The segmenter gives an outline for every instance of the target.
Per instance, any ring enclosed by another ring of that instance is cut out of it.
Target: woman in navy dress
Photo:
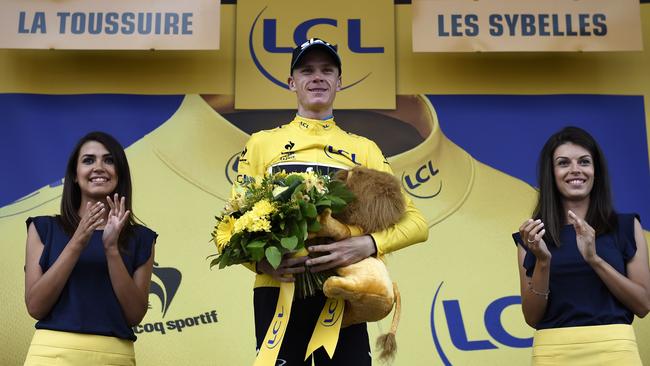
[[[149,288],[154,258],[153,247],[157,234],[134,221],[131,204],[131,177],[125,153],[121,145],[110,135],[100,132],[93,132],[80,139],[68,160],[59,215],[27,218],[27,240],[25,272],[25,301],[29,315],[38,320],[35,333],[24,365],[135,365],[133,342],[136,338],[131,327],[139,323],[147,312]]]
[[[575,127],[567,127],[550,137],[541,151],[538,165],[539,199],[532,218],[525,221],[513,236],[518,248],[518,263],[523,312],[526,322],[536,329],[533,347],[533,365],[641,365],[632,322],[634,316],[643,317],[650,311],[650,271],[648,263],[648,250],[638,215],[616,213],[613,208],[606,162],[600,147],[586,131]]]

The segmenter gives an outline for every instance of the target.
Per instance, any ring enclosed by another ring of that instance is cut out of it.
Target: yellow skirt
[[[135,365],[134,347],[132,341],[106,336],[37,329],[30,345],[24,365],[28,366],[69,365],[108,365],[131,366]]]
[[[557,365],[570,365],[574,366],[585,365],[641,366],[642,364],[639,354],[633,326],[625,324],[613,324],[611,325],[587,326],[547,329],[536,331],[534,335],[532,357],[532,364],[536,366]]]

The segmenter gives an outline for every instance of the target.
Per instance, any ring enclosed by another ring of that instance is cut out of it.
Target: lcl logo
[[[226,164],[225,169],[225,174],[227,181],[231,186],[234,182],[233,178],[239,182],[237,183],[242,183],[242,179],[238,175],[238,170],[240,159],[242,159],[245,154],[246,150],[236,153],[229,158]]]
[[[423,164],[413,171],[403,173],[401,179],[403,187],[408,194],[416,198],[425,199],[433,198],[440,194],[442,187],[442,179],[436,184],[432,184],[431,179],[439,173],[438,169],[434,168],[432,161],[429,161]]]
[[[281,343],[288,320],[285,317],[285,310],[282,306],[278,313],[277,313],[271,326],[272,332],[272,338],[270,338],[265,346],[270,349],[274,348]]]
[[[321,26],[325,25],[337,28],[340,26],[338,19],[326,18],[315,18],[306,20],[296,26],[293,33],[294,46],[288,45],[279,46],[277,42],[278,26],[278,19],[269,18],[262,21],[263,48],[265,52],[272,53],[285,53],[290,54],[296,46],[302,44],[308,40],[308,33],[310,29],[318,25]],[[368,46],[362,45],[362,19],[347,19],[347,44],[348,48],[352,53],[361,54],[373,54],[384,53],[384,47],[376,46]],[[264,77],[278,86],[288,90],[288,84],[270,73],[262,64],[257,54],[253,40],[253,36],[262,15],[268,7],[264,7],[258,14],[254,20],[249,33],[249,52],[256,67]],[[372,74],[369,73],[348,85],[343,86],[342,90],[350,88],[360,83]]]
[[[497,345],[514,348],[527,348],[532,346],[532,338],[520,338],[513,335],[505,328],[502,319],[502,314],[507,307],[521,305],[521,296],[505,296],[493,300],[486,308],[483,315],[485,329],[492,339],[478,339],[472,340],[468,339],[465,323],[462,316],[460,300],[452,299],[441,301],[446,321],[450,339],[455,348],[461,351],[476,351],[496,349],[501,348]],[[437,353],[445,365],[452,365],[440,342],[440,332],[446,327],[435,323],[435,313],[440,304],[438,298],[444,282],[440,282],[432,302],[430,317],[430,323],[433,340]]]
[[[343,312],[344,308],[343,306],[344,304],[343,300],[337,299],[328,299],[326,304],[327,312],[326,316],[322,319],[321,324],[325,326],[330,327],[336,324]]]

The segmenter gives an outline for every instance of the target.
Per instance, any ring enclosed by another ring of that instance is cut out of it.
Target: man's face
[[[290,90],[296,92],[299,108],[311,111],[317,111],[331,109],[335,98],[336,92],[341,88],[341,81],[338,68],[330,55],[325,51],[319,49],[315,49],[306,54],[299,65],[294,70],[288,81]]]

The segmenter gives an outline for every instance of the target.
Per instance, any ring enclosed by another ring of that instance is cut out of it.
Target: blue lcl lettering
[[[414,189],[418,187],[422,184],[427,182],[432,176],[438,175],[439,170],[434,168],[431,161],[428,161],[428,163],[423,165],[417,169],[415,175],[415,179],[417,183],[413,183],[410,175],[405,175],[404,179],[409,189]]]
[[[384,47],[368,46],[362,45],[361,37],[362,29],[361,19],[348,19],[347,23],[348,27],[348,48],[355,53],[384,53]],[[263,19],[263,46],[266,51],[270,53],[292,53],[293,47],[289,46],[279,46],[277,43],[277,19]],[[295,29],[293,33],[293,39],[296,45],[300,45],[308,40],[308,34],[311,29],[318,25],[326,25],[338,28],[338,20],[330,18],[313,18],[305,21],[299,24]],[[338,46],[333,45],[335,49]]]
[[[498,299],[489,304],[484,313],[484,322],[487,331],[494,340],[506,346],[516,348],[526,348],[532,346],[532,338],[519,338],[512,335],[505,330],[501,321],[501,315],[506,308],[512,305],[516,305],[521,304],[521,296],[506,296]],[[462,351],[468,351],[494,349],[498,347],[488,340],[470,340],[468,339],[458,300],[444,300],[443,305],[451,340],[455,347]]]

